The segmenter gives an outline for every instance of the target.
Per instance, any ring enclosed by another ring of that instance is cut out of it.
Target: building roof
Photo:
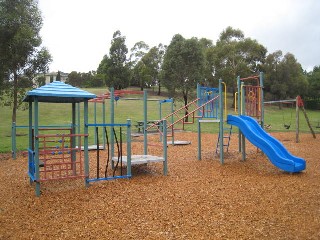
[[[38,98],[38,102],[42,102],[63,103],[75,103],[82,102],[86,100],[92,99],[96,97],[96,95],[80,89],[59,81],[55,81],[51,83],[32,90],[27,92],[27,93],[23,100],[25,102],[33,102],[36,97]]]

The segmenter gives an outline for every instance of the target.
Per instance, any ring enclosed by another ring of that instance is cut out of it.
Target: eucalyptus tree
[[[139,86],[143,91],[143,89],[146,85],[147,80],[146,79],[146,69],[144,64],[141,60],[145,54],[146,54],[149,49],[149,47],[144,41],[140,41],[136,43],[135,43],[133,47],[130,51],[131,51],[130,58],[130,65],[132,72],[132,77],[130,85],[132,85]]]
[[[190,94],[195,91],[197,83],[199,80],[203,79],[204,73],[205,63],[205,59],[203,49],[201,44],[197,38],[185,39],[179,34],[175,34],[170,43],[164,56],[162,67],[162,83],[168,90],[171,96],[177,95],[181,95],[183,99],[185,106],[188,102],[188,98]]]
[[[130,62],[133,67],[137,64],[148,51],[150,46],[143,41],[138,41],[140,42],[135,43],[133,47],[130,50],[131,54],[130,55]]]
[[[108,87],[113,87],[116,89],[122,89],[128,87],[130,82],[130,67],[127,59],[128,49],[125,43],[126,37],[122,36],[120,30],[114,32],[112,41],[111,42],[111,46],[109,51],[109,55],[105,55],[99,65],[97,70],[98,74],[103,74]]]
[[[279,50],[275,52],[268,55],[265,62],[263,66],[264,72],[266,73],[265,78],[265,89],[270,98],[277,100],[281,99],[292,98],[298,95],[303,95],[307,93],[308,85],[307,78],[304,73],[300,63],[298,63],[294,55],[290,53],[288,53],[283,56],[282,52]]]
[[[48,71],[48,67],[51,60],[51,56],[46,48],[40,46],[42,42],[40,35],[40,31],[42,26],[42,19],[41,14],[38,8],[38,1],[34,0],[0,0],[0,61],[1,69],[0,78],[9,82],[12,89],[8,92],[12,95],[12,104],[13,108],[12,115],[12,121],[16,122],[16,113],[19,101],[18,96],[24,96],[23,91],[21,92],[19,88],[19,80],[27,78],[32,79],[38,73],[42,72],[43,73]]]
[[[148,53],[145,54],[141,60],[143,62],[146,69],[146,73],[148,74],[148,80],[149,80],[148,84],[153,86],[158,85],[158,95],[160,95],[161,91],[161,86],[160,73],[164,55],[166,46],[165,46],[160,43],[158,46],[155,46],[150,49]]]
[[[82,87],[83,85],[83,79],[80,72],[72,71],[73,72],[69,73],[67,78],[66,83],[70,84],[70,85],[78,87]]]
[[[320,64],[319,66],[315,66],[311,72],[309,72],[307,76],[308,76],[309,87],[308,90],[308,96],[312,97],[316,97],[319,98],[320,94]]]
[[[220,35],[219,39],[218,39],[211,55],[213,64],[213,73],[216,81],[220,78],[229,85],[233,86],[233,92],[235,92],[236,82],[236,78],[238,75],[245,76],[251,75],[256,73],[261,70],[261,65],[263,64],[267,51],[265,47],[257,42],[257,41],[250,38],[246,38],[241,30],[237,29],[233,29],[232,27],[227,27]]]
[[[281,79],[287,84],[288,88],[288,90],[285,97],[295,98],[298,95],[304,95],[307,93],[308,85],[308,81],[303,69],[301,65],[292,53],[287,53],[283,56],[283,60],[280,64],[281,70]]]
[[[213,54],[214,56],[214,46],[212,40],[204,38],[201,38],[199,41],[202,46],[203,52],[204,52],[205,60],[204,78],[201,82],[202,85],[205,85],[214,86],[214,79],[213,75],[214,67],[213,69],[214,64],[213,59],[214,59]]]

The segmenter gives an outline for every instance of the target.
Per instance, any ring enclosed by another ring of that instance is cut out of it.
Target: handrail
[[[219,95],[217,95],[217,96],[210,100],[200,106],[197,106],[194,110],[190,111],[190,112],[171,124],[167,126],[168,129],[171,128],[173,133],[173,126],[178,123],[182,121],[183,121],[183,119],[193,114],[193,118],[195,118],[194,113],[200,109],[205,107],[208,104],[218,99]],[[163,119],[156,122],[152,125],[147,128],[146,127],[146,132],[147,131],[152,128],[156,128],[160,135],[163,135],[162,131],[161,133],[160,124],[158,124],[164,120],[164,119]],[[198,100],[200,99],[198,97],[197,99],[193,101],[181,108],[177,110],[173,113],[167,116],[165,119],[168,118],[172,115],[174,114],[177,116],[179,116],[175,113],[184,109],[188,106],[189,106],[194,103]]]
[[[182,107],[170,114],[165,117],[164,119],[168,119],[170,117],[174,115],[178,117],[180,116],[177,113],[182,110],[186,109],[188,107],[192,104],[193,104],[199,100],[201,98],[196,98],[196,99],[190,102],[186,105]],[[155,122],[155,123],[151,125],[147,128],[146,127],[146,131],[147,131],[152,128],[159,125],[160,122],[164,120],[162,119]],[[184,118],[187,116],[182,117]],[[168,126],[167,128],[169,128]]]
[[[217,96],[203,104],[187,114],[183,117],[176,121],[170,125],[169,124],[168,128],[179,122],[188,116],[192,114],[200,109],[204,107],[208,104],[212,102],[218,98],[219,96],[218,94]]]

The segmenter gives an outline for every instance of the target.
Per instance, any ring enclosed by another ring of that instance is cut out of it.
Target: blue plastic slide
[[[227,123],[238,127],[246,138],[253,144],[262,150],[267,156],[272,163],[277,167],[287,172],[299,172],[305,170],[306,166],[306,163],[304,159],[294,156],[285,148],[281,142],[264,131],[255,119],[247,116],[238,116],[228,115],[227,119]]]

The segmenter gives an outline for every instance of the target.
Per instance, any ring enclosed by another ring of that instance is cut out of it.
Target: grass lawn
[[[271,125],[270,131],[295,131],[295,108],[284,108],[281,110],[276,106],[265,106],[265,124]],[[39,115],[40,113],[39,125],[65,125],[71,123],[71,104],[40,103]],[[133,125],[138,121],[143,121],[143,100],[120,100],[115,103],[115,123],[125,123],[127,119],[131,119]],[[11,152],[11,118],[12,110],[7,107],[1,107],[0,128],[0,152]],[[28,141],[28,128],[17,128],[17,149],[22,151],[26,150]],[[148,119],[156,120],[159,119],[159,105],[158,101],[148,101]],[[320,111],[307,111],[308,116],[316,133],[320,133],[320,125]],[[22,126],[28,126],[28,111],[23,111],[19,110],[17,113],[17,125]],[[217,133],[219,128],[217,123],[202,124],[202,131]],[[300,111],[300,132],[308,132],[309,130],[302,111]],[[94,123],[94,103],[89,103],[89,123]],[[97,123],[102,123],[102,104],[97,103]],[[162,105],[162,116],[167,116],[170,112],[171,107],[169,103]],[[106,99],[106,122],[110,122],[110,101]],[[97,94],[105,93],[106,89],[84,89],[90,92]],[[197,124],[186,125],[185,130],[192,131],[197,131]],[[90,136],[89,143],[92,144],[94,143],[93,135],[94,129],[90,127],[89,132]],[[152,95],[152,90],[150,90],[149,99],[164,99],[167,97],[160,97]],[[229,101],[228,108],[228,114],[235,114],[230,105],[232,101]],[[183,106],[182,102],[176,102],[174,108],[177,109]],[[134,95],[129,97],[142,99],[143,95]],[[285,129],[284,124],[291,125],[290,129]],[[83,116],[83,110],[81,106],[81,116]],[[134,126],[132,131],[136,131]]]

